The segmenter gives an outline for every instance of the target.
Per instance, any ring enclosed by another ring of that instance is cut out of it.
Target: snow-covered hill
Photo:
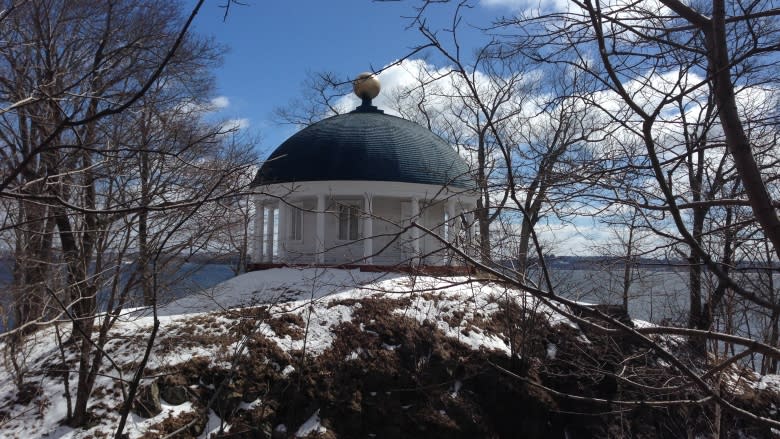
[[[565,413],[585,410],[583,403],[557,399],[548,387],[598,398],[611,397],[618,391],[613,378],[596,367],[664,367],[646,351],[631,359],[612,358],[615,349],[591,338],[566,318],[523,293],[486,281],[476,282],[464,277],[439,278],[398,274],[315,268],[266,270],[238,276],[200,294],[177,300],[159,308],[161,326],[146,372],[141,395],[125,431],[129,437],[163,437],[178,430],[178,437],[205,437],[223,431],[238,437],[530,437],[559,436],[577,431],[606,431],[610,422],[591,414],[585,421]],[[64,360],[57,344],[53,326],[37,332],[26,344],[25,360],[29,371],[25,379],[35,391],[28,401],[21,401],[10,369],[0,373],[0,436],[12,438],[47,437],[60,438],[114,437],[121,401],[121,380],[129,380],[142,356],[152,322],[150,309],[129,310],[113,329],[105,349],[119,369],[106,362],[96,383],[90,406],[92,421],[86,429],[74,429],[63,425],[67,410],[63,369],[68,368],[71,387],[75,381],[76,347],[66,347]],[[761,385],[771,387],[778,384],[768,380]]]

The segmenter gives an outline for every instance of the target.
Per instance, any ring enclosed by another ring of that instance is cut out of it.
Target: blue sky
[[[223,22],[224,10],[219,7],[226,0],[207,0],[194,23],[196,32],[214,37],[216,41],[230,48],[224,56],[224,64],[216,73],[218,95],[226,97],[229,103],[221,115],[227,118],[244,120],[251,132],[261,137],[261,151],[272,149],[295,131],[294,127],[280,125],[273,121],[272,112],[275,107],[284,105],[301,95],[302,84],[308,72],[329,71],[348,77],[373,68],[377,69],[408,54],[412,48],[422,43],[424,39],[416,29],[407,29],[410,23],[409,18],[420,1],[324,0],[281,1],[243,0],[246,6],[235,4],[231,7],[227,20]],[[463,36],[465,46],[476,44],[477,31],[467,32],[467,24],[488,23],[491,18],[510,11],[504,4],[512,0],[475,0],[474,7],[466,11]],[[434,22],[431,26],[439,28],[450,22],[454,5],[435,5],[428,15]]]
[[[420,0],[396,1],[348,0],[308,0],[275,2],[258,0],[241,0],[247,6],[233,5],[227,20],[223,22],[224,10],[218,7],[227,0],[207,0],[195,21],[195,31],[202,35],[212,35],[217,42],[228,47],[222,67],[216,71],[217,94],[224,106],[218,116],[241,121],[250,133],[260,137],[259,151],[268,154],[298,129],[292,126],[279,124],[273,117],[274,108],[288,104],[291,100],[302,97],[302,84],[309,72],[331,71],[347,79],[370,69],[378,69],[409,54],[413,48],[425,42],[418,30],[408,26]],[[472,0],[472,8],[466,10],[458,33],[464,59],[469,61],[471,51],[480,45],[483,35],[472,26],[487,26],[498,16],[510,14],[525,6],[539,7],[539,0]],[[592,235],[592,224],[569,225],[564,230],[559,226],[553,234],[567,242],[568,250],[560,253],[588,254]],[[447,4],[435,4],[426,13],[431,29],[449,28],[456,0]],[[441,68],[446,65],[432,53],[428,61]],[[557,4],[560,0],[543,1],[543,5]],[[192,6],[195,0],[186,0]],[[443,32],[439,38],[448,38]]]

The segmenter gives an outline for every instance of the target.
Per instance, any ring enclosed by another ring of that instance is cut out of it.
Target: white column
[[[319,264],[324,264],[325,260],[325,218],[326,200],[324,194],[318,194],[317,197],[316,220],[316,232],[315,236],[316,256],[316,262]]]
[[[412,227],[412,238],[413,258],[418,259],[421,253],[420,248],[420,229],[417,227]],[[419,197],[413,197],[411,203],[411,219],[420,225],[421,219],[420,214]]]
[[[286,243],[288,239],[288,213],[289,205],[280,199],[278,206],[279,211],[278,216],[278,238],[277,249],[279,262],[285,262],[286,256]]]
[[[273,263],[274,233],[274,206],[268,206],[268,208],[264,209],[268,217],[266,225],[266,243],[265,241],[266,248],[264,256],[264,261],[268,263]]]
[[[474,251],[474,247],[475,221],[476,215],[475,217],[476,206],[469,206],[469,210],[466,216],[468,222],[467,233],[467,243],[472,251],[472,257],[478,254]]]
[[[372,194],[364,194],[364,217],[363,228],[364,250],[364,264],[373,264],[373,214],[373,203]]]
[[[446,239],[448,243],[454,244],[457,236],[457,229],[456,208],[457,200],[451,197],[447,202],[447,234]]]
[[[447,217],[447,233],[445,239],[451,246],[455,247],[457,244],[458,227],[459,219],[456,212],[457,203],[457,199],[453,198],[449,198],[446,205]],[[455,256],[454,249],[448,249],[444,256],[444,264],[451,264],[451,262]]]
[[[263,262],[264,239],[264,213],[265,209],[263,204],[256,200],[255,203],[255,215],[254,238],[254,242],[253,263],[259,263]]]

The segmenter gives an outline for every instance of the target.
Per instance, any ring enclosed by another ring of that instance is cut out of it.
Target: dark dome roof
[[[253,182],[254,186],[267,184],[312,181],[345,180],[387,181],[447,185],[463,188],[473,188],[474,184],[464,160],[444,140],[418,124],[368,108],[358,107],[357,111],[328,118],[313,124],[293,135],[276,149],[262,166]]]

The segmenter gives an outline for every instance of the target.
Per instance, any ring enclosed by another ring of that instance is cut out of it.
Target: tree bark
[[[714,100],[719,110],[719,116],[728,147],[750,203],[753,213],[767,238],[772,242],[776,256],[780,259],[780,220],[773,205],[772,199],[763,180],[752,150],[749,139],[745,133],[737,106],[733,83],[730,71],[731,63],[728,51],[724,0],[713,0],[713,11],[709,29],[705,28],[710,75],[712,76]]]

